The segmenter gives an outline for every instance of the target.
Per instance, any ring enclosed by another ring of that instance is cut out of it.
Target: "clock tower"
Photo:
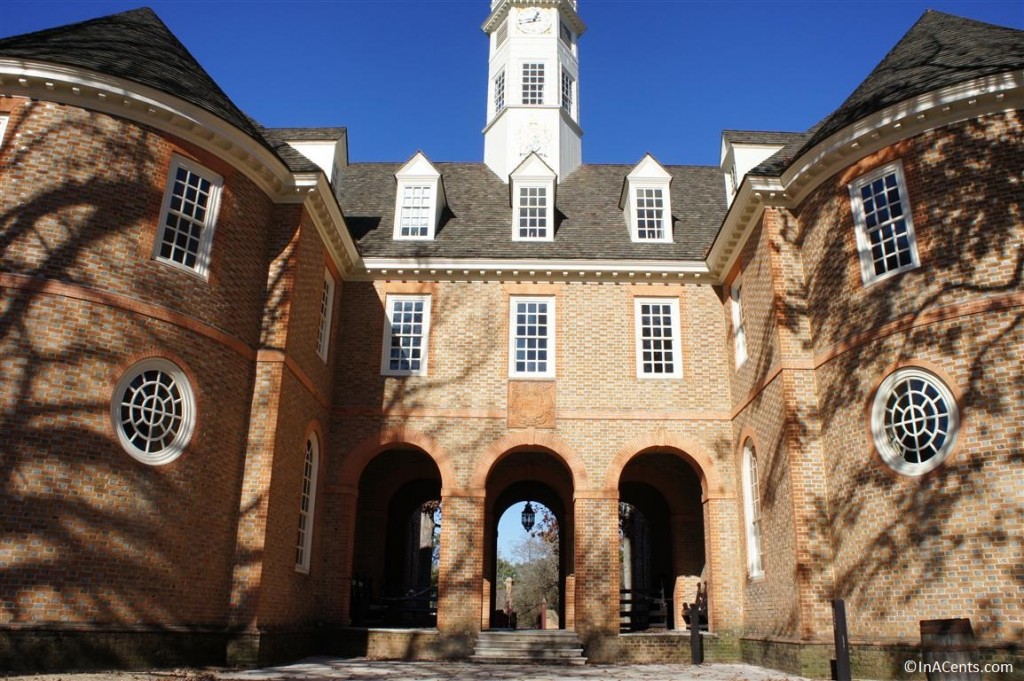
[[[484,159],[487,166],[508,183],[510,175],[530,153],[534,152],[562,179],[572,173],[582,162],[578,88],[578,38],[586,29],[577,12],[577,0],[492,0],[490,14],[482,28],[489,37],[489,79]]]

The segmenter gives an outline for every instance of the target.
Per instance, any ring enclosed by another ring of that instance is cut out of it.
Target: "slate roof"
[[[805,134],[800,132],[760,131],[730,130],[723,130],[722,135],[725,140],[733,143],[746,144],[775,145],[785,145],[790,143],[796,138],[806,139]]]
[[[288,144],[288,140],[299,139],[288,132],[295,129],[281,128],[266,128],[253,121],[260,131],[263,137],[286,164],[291,172],[316,172],[321,170],[317,164]]]
[[[238,108],[152,10],[148,8],[140,8],[91,20],[7,38],[0,40],[0,57],[14,58],[47,62],[79,67],[122,78],[166,92],[194,104],[232,124],[269,148],[273,148],[263,137],[257,125]]]
[[[277,127],[268,129],[276,135],[283,139],[294,140],[319,141],[336,141],[343,138],[347,135],[347,128],[343,127]]]
[[[932,10],[928,10],[872,71],[839,108],[808,132],[807,139],[798,149],[782,150],[750,173],[760,175],[777,175],[784,171],[790,161],[848,125],[898,102],[941,88],[974,79],[1024,68],[1024,31],[985,23]]]
[[[634,165],[583,165],[556,186],[556,228],[554,242],[512,241],[512,209],[508,186],[482,163],[433,163],[444,180],[448,207],[433,241],[393,241],[396,183],[394,175],[401,167],[401,163],[359,163],[343,168],[335,190],[350,229],[364,257],[494,258],[499,259],[608,259],[703,260],[726,213],[724,186],[719,168],[708,166],[665,166],[672,177],[671,196],[674,243],[631,243],[627,222],[618,203],[624,180]]]

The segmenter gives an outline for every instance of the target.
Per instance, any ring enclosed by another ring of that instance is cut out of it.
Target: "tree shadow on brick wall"
[[[782,304],[782,322],[796,332],[810,318],[804,346],[818,358],[819,419],[824,433],[856,432],[857,437],[838,446],[835,437],[823,439],[825,465],[832,482],[831,496],[816,498],[818,525],[811,531],[829,536],[837,561],[834,578],[836,597],[849,599],[859,616],[850,635],[869,636],[874,618],[888,618],[920,609],[950,617],[971,616],[978,634],[1018,640],[1024,636],[1024,624],[1008,621],[1015,592],[1024,586],[1024,573],[1006,558],[1024,523],[1024,508],[1011,497],[1018,492],[1024,452],[1019,414],[1024,377],[1020,369],[1024,322],[1019,296],[1024,289],[1024,231],[1021,226],[1021,177],[1010,170],[1024,166],[1021,124],[1013,113],[974,120],[922,136],[904,159],[922,267],[868,287],[861,286],[845,179],[833,179],[835,196],[814,220],[823,229],[845,224],[848,234],[834,229],[814,270],[806,259],[806,286],[791,285]],[[867,427],[867,408],[875,387],[895,363],[922,359],[943,367],[948,376],[956,376],[961,414],[960,453],[918,480],[892,474],[873,451]],[[792,246],[805,247],[811,236],[790,223],[783,236]],[[922,589],[950,597],[937,607],[921,601]],[[824,569],[832,565],[829,555],[820,555],[812,563]],[[1003,608],[983,612],[980,603],[1003,602]],[[1007,487],[1007,476],[1018,480]]]
[[[125,134],[105,116],[76,111],[47,127],[47,105],[32,102],[11,119],[0,164],[6,198],[0,206],[0,277],[3,284],[0,316],[0,431],[3,435],[0,488],[3,527],[0,557],[0,626],[18,628],[74,624],[104,627],[169,627],[194,625],[197,621],[215,625],[226,605],[227,589],[196,612],[182,613],[181,602],[205,569],[202,554],[206,542],[181,521],[186,493],[180,476],[158,474],[121,452],[110,424],[110,391],[125,354],[115,330],[106,327],[104,295],[106,277],[122,269],[124,252],[137,253],[133,237],[142,224],[149,228],[162,199],[164,173],[149,133]],[[62,638],[46,652],[52,665],[159,663],[166,649],[118,650],[118,645]],[[131,332],[147,346],[162,347],[163,341],[156,329],[140,323]],[[17,649],[7,651],[11,664],[32,665]],[[80,290],[102,302],[79,305],[75,297]],[[145,294],[151,282],[136,281],[137,291]],[[199,555],[183,563],[189,546]],[[80,305],[75,317],[67,316],[65,310]]]

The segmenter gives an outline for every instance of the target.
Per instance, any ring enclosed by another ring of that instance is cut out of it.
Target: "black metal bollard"
[[[704,660],[702,640],[700,633],[700,609],[695,606],[688,609],[690,628],[690,636],[691,660],[693,664],[702,664]]]
[[[835,652],[836,657],[833,678],[837,681],[851,681],[851,673],[849,651],[849,644],[844,600],[832,600],[834,630]]]

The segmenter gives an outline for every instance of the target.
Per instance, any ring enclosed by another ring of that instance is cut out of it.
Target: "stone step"
[[[581,665],[586,663],[581,643],[575,631],[557,630],[495,630],[480,632],[471,661],[487,664],[563,664]]]

